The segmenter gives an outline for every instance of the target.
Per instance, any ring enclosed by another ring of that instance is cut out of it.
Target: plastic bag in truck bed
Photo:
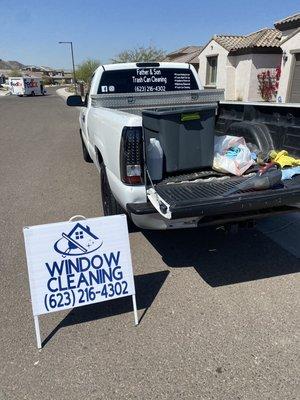
[[[213,168],[217,171],[225,173],[230,173],[237,176],[240,176],[255,163],[252,157],[249,149],[246,144],[244,137],[239,137],[226,135],[226,136],[215,137],[214,149],[214,153]]]

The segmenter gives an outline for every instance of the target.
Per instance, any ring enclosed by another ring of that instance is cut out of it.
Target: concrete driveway
[[[221,229],[209,228],[198,230],[163,232],[135,232],[130,234],[139,312],[141,324],[134,328],[129,298],[52,314],[40,318],[45,347],[40,352],[36,348],[22,232],[22,226],[66,220],[78,213],[92,218],[101,215],[99,177],[94,165],[83,163],[78,132],[78,110],[67,108],[53,90],[49,90],[49,96],[29,98],[4,97],[0,99],[1,181],[1,216],[0,247],[1,256],[0,329],[0,399],[60,400],[69,399],[246,399],[274,399],[289,400],[296,399],[299,373],[299,343],[296,336],[299,326],[299,239],[299,216],[280,217],[260,222],[259,229],[243,230],[236,234],[227,233]]]

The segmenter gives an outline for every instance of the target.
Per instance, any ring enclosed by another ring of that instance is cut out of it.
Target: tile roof
[[[167,54],[165,58],[161,61],[183,62],[191,63],[197,63],[199,62],[198,57],[200,53],[203,48],[203,46],[187,46],[182,48],[181,48],[172,52]]]
[[[265,28],[256,32],[246,35],[217,35],[213,36],[213,39],[227,50],[232,52],[244,49],[251,48],[266,48],[264,47],[271,48],[269,47],[275,48],[280,47],[280,41],[282,36],[281,32],[276,29]]]
[[[191,64],[199,64],[199,58],[200,52],[196,52],[198,53],[195,53],[194,57],[188,62]]]
[[[215,35],[214,34],[213,39],[227,50],[229,51],[236,47],[243,37],[244,36],[230,35]]]
[[[275,22],[274,26],[279,29],[285,24],[287,24],[294,23],[298,21],[300,26],[300,13],[297,13],[290,16],[286,17],[285,18]]]

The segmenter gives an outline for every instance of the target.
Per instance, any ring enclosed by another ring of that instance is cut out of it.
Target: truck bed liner
[[[223,195],[229,190],[250,176],[245,177],[232,177],[229,179],[218,179],[212,182],[195,182],[179,184],[169,184],[157,185],[155,189],[158,196],[162,199],[164,203],[169,205],[169,212],[172,219],[197,216],[198,215],[213,215],[221,212],[225,213],[267,208],[277,206],[294,204],[300,202],[300,176],[296,176],[291,180],[287,180],[283,182],[278,187],[266,190],[256,191],[254,190],[240,191],[229,196]]]
[[[249,175],[239,177],[230,177],[226,176],[221,178],[215,178],[213,181],[205,182],[205,180],[200,182],[191,182],[170,184],[160,184],[156,186],[156,192],[162,197],[170,204],[175,205],[178,201],[182,202],[187,201],[192,201],[198,199],[204,199],[222,196],[228,191],[233,188],[238,184],[245,181],[245,180],[249,179]],[[250,174],[250,176],[254,176],[254,174]]]

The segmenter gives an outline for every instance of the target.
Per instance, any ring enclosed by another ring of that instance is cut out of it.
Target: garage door
[[[295,54],[295,64],[292,81],[291,88],[290,102],[300,102],[300,54]]]

